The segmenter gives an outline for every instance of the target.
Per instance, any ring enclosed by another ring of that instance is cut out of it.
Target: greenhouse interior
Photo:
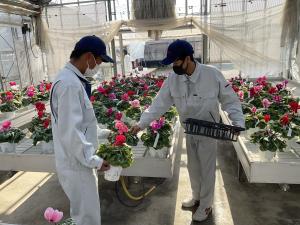
[[[300,225],[300,0],[0,0],[0,216],[0,225],[166,225]]]

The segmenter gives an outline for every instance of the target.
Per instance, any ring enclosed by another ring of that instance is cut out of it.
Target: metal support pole
[[[96,15],[95,14],[96,22],[97,23],[99,23],[99,18],[97,5],[97,1],[95,0],[94,6]]]
[[[128,20],[130,20],[130,11],[129,4],[129,0],[127,0],[127,8]]]
[[[1,56],[1,52],[0,54],[0,65],[2,69],[1,71],[0,69],[0,78],[1,88],[4,92],[5,89],[4,88],[3,78],[4,76],[4,70],[2,61]]]
[[[115,0],[113,0],[114,12],[114,19],[117,20],[116,14],[117,16],[116,9],[116,5]]]
[[[116,62],[113,65],[113,67],[114,75],[118,74],[117,73],[117,62],[116,58],[115,45],[115,41],[116,40],[112,39],[111,44],[111,48],[113,60]],[[111,0],[108,0],[108,11],[109,21],[112,21],[112,13],[111,4]]]
[[[202,10],[203,0],[200,0],[200,15],[202,15],[203,9]]]
[[[30,83],[33,84],[32,70],[31,67],[30,61],[28,48],[27,41],[26,33],[24,34],[23,35],[24,47],[25,51],[27,64],[28,68]]]
[[[119,32],[119,42],[120,50],[121,60],[121,64],[122,74],[125,75],[125,67],[124,58],[123,45],[123,41],[122,34],[123,33]]]
[[[203,34],[203,64],[207,64],[208,60],[208,38],[206,34]],[[207,20],[208,10],[208,0],[205,0],[204,9],[205,22]],[[206,27],[206,22],[205,25]]]
[[[188,14],[188,0],[185,0],[185,16],[189,15]]]
[[[19,66],[19,62],[18,60],[16,48],[15,41],[14,28],[11,28],[11,32],[12,36],[13,44],[15,55],[16,63],[18,70],[20,82],[20,86],[22,90],[22,79],[20,70]]]

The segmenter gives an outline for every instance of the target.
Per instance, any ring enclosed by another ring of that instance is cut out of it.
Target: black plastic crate
[[[192,118],[188,118],[184,123],[186,128],[185,133],[193,135],[198,135],[210,137],[216,139],[226,140],[233,141],[237,141],[238,136],[240,132],[245,130],[245,128],[238,127],[224,124],[223,123],[219,123],[201,120],[194,119]]]

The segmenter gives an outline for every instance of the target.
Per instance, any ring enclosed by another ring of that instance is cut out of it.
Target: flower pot
[[[27,107],[23,107],[19,109],[15,112],[18,113],[22,113],[28,110],[28,108]]]
[[[5,119],[10,119],[14,117],[15,117],[16,113],[17,112],[3,112],[3,116],[1,116]]]
[[[40,143],[41,152],[47,154],[55,153],[54,152],[54,146],[53,141],[48,142],[42,141]]]
[[[104,172],[104,176],[105,180],[110,181],[118,181],[121,175],[122,170],[123,168],[119,166],[111,166],[109,170]]]
[[[4,143],[0,143],[0,146],[1,152],[9,153],[13,153],[16,152],[16,143],[2,142]]]
[[[101,129],[107,129],[107,125],[102,124],[98,123],[98,127]]]
[[[31,110],[35,109],[35,105],[31,104],[26,107],[28,108],[26,109]]]
[[[157,150],[152,147],[150,147],[148,151],[148,155],[152,158],[166,158],[168,153],[168,148],[166,147]]]
[[[156,150],[153,148],[149,148],[148,153],[150,157],[155,158],[156,156]]]

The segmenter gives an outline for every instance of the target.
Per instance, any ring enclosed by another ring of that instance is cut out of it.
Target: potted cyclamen
[[[141,139],[143,142],[144,146],[148,147],[149,149],[149,153],[151,157],[164,158],[166,158],[168,153],[168,148],[172,147],[171,146],[171,140],[172,132],[173,134],[172,128],[168,122],[167,122],[163,117],[158,120],[153,121],[150,125],[150,127],[148,127],[146,132],[142,134]]]
[[[130,106],[129,100],[130,98],[128,94],[126,93],[125,93],[121,95],[121,101],[118,102],[116,106],[118,110],[123,111],[125,111],[130,108],[131,104]]]
[[[178,114],[176,109],[173,105],[169,110],[170,111],[168,111],[163,115],[166,120],[170,122],[175,122],[176,117]]]
[[[132,125],[138,121],[139,121],[141,114],[141,112],[140,101],[136,99],[137,100],[134,100],[130,102],[131,106],[129,109],[127,109],[125,114],[127,118],[126,121],[127,122],[131,125]]]
[[[24,94],[23,94],[24,96],[22,102],[23,106],[27,106],[30,109],[34,108],[34,104],[38,101],[36,88],[32,85],[31,85],[27,87],[23,90]]]
[[[11,121],[3,121],[0,128],[0,148],[1,152],[11,153],[16,151],[16,144],[20,142],[25,136],[25,135],[20,129],[11,127]]]
[[[107,109],[103,106],[97,102],[97,103],[94,104],[94,108],[95,114],[96,117],[98,122],[98,126],[101,128],[105,128],[110,124],[116,119],[117,119],[119,115],[117,115],[118,113],[118,111],[116,111],[112,108],[109,108]]]
[[[104,178],[109,181],[118,181],[120,177],[123,168],[126,168],[130,166],[133,162],[133,155],[131,147],[126,144],[126,136],[123,134],[120,134],[116,135],[113,143],[105,144],[101,144],[96,154],[100,157],[107,161],[111,166],[109,170],[104,172]]]
[[[39,85],[38,84],[36,88],[37,92],[37,100],[39,101],[43,101],[41,102],[46,103],[46,101],[48,101],[50,96],[50,92],[52,84],[51,82],[42,81]]]
[[[120,135],[125,135],[126,139],[126,144],[128,144],[130,146],[137,146],[137,145],[139,141],[139,137],[138,139],[137,135],[133,135],[129,130],[128,126],[126,124],[119,120],[116,120],[113,125],[112,127],[111,125],[107,128],[110,129],[112,131],[109,136],[108,139],[111,143],[115,140],[117,135],[122,134]]]
[[[51,125],[51,118],[50,113],[46,112],[45,104],[41,102],[37,102],[35,106],[37,111],[38,115],[33,118],[31,123],[28,129],[32,134],[31,138],[33,141],[33,145],[35,146],[39,143],[42,153],[53,153],[54,151],[53,139]]]
[[[3,117],[8,119],[14,117],[16,112],[15,111],[20,108],[22,104],[21,103],[16,97],[14,93],[11,91],[1,92],[0,106],[0,110],[3,114]]]

